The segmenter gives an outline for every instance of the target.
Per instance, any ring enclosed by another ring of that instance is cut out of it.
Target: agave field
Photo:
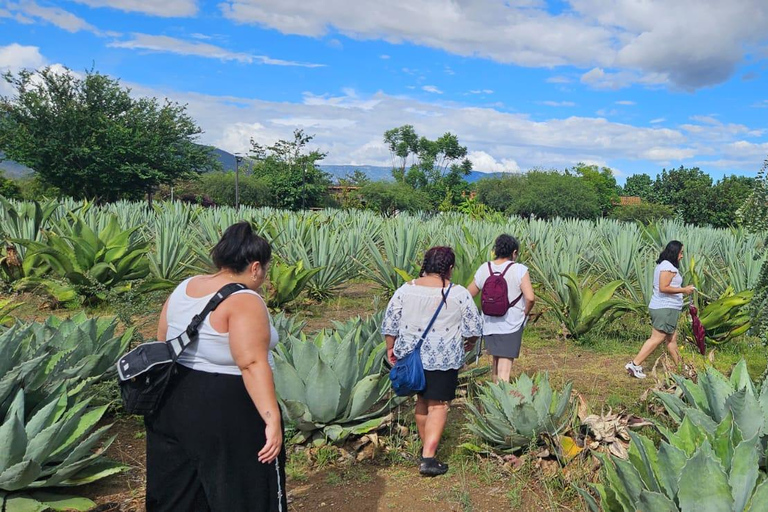
[[[553,327],[553,335],[562,342],[579,346],[621,319],[642,318],[651,295],[654,261],[668,240],[680,239],[687,247],[681,269],[686,282],[697,286],[696,300],[709,350],[739,343],[750,333],[749,301],[765,257],[764,237],[738,229],[722,230],[694,227],[671,221],[645,226],[614,221],[534,220],[514,218],[475,219],[461,214],[381,216],[370,212],[333,210],[297,213],[264,208],[205,208],[179,203],[158,203],[150,210],[144,203],[16,202],[0,199],[0,287],[0,496],[5,510],[90,509],[93,501],[66,495],[60,488],[85,484],[129,469],[102,456],[112,439],[95,391],[113,378],[114,361],[139,336],[115,318],[89,318],[81,313],[65,321],[53,316],[45,322],[24,322],[13,315],[21,294],[33,294],[53,310],[108,310],[111,304],[171,289],[186,277],[212,269],[208,252],[228,225],[246,219],[272,244],[274,256],[265,295],[283,342],[276,351],[276,387],[293,445],[343,445],[398,421],[393,412],[405,400],[393,397],[383,365],[384,341],[378,331],[380,314],[338,322],[318,331],[308,331],[300,313],[306,305],[332,302],[350,282],[363,282],[387,295],[419,272],[420,258],[429,246],[450,245],[457,254],[454,281],[467,285],[479,265],[488,259],[495,237],[510,232],[522,242],[520,260],[529,267],[542,314]],[[579,487],[584,506],[594,510],[767,510],[768,484],[764,483],[768,430],[768,386],[752,381],[742,364],[728,379],[714,369],[701,370],[697,382],[671,376],[655,392],[668,420],[659,426],[663,439],[660,444],[633,432],[627,453],[606,451],[601,436],[584,426],[570,384],[556,390],[545,373],[521,376],[509,384],[477,383],[478,367],[461,375],[475,383],[467,395],[465,430],[473,438],[466,446],[472,453],[519,454],[542,442],[562,466],[583,453],[594,452],[601,461],[600,484]],[[694,492],[696,467],[703,467],[718,481],[712,492],[729,492],[720,509],[701,507]]]

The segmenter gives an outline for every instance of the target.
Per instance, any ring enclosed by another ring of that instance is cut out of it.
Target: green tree
[[[486,205],[493,210],[500,212],[506,212],[510,209],[519,193],[525,180],[525,175],[521,174],[506,174],[499,177],[489,177],[478,180],[475,184],[478,202]]]
[[[755,184],[755,178],[733,175],[724,177],[715,184],[710,191],[708,207],[709,216],[706,222],[715,227],[728,227],[734,225],[738,222],[737,212],[753,191]]]
[[[600,168],[596,165],[588,165],[580,163],[570,171],[578,176],[594,190],[598,196],[600,209],[603,216],[608,215],[618,201],[619,195],[619,190],[612,170],[607,167]]]
[[[685,222],[700,225],[709,223],[709,200],[712,187],[712,178],[697,167],[687,169],[682,166],[677,169],[663,170],[654,183],[653,189],[654,197],[659,203],[665,204],[676,210]]]
[[[251,138],[251,156],[257,161],[253,168],[253,174],[268,184],[272,194],[272,206],[294,210],[324,206],[328,198],[328,187],[331,182],[329,174],[321,170],[317,165],[327,154],[317,150],[307,151],[307,146],[315,136],[308,135],[299,129],[294,131],[294,140],[280,140],[270,146],[263,146]]]
[[[30,167],[43,182],[58,188],[64,194],[79,198],[95,198],[105,202],[125,198],[135,199],[151,193],[161,184],[168,184],[216,166],[209,148],[195,144],[201,130],[186,112],[186,106],[166,101],[161,105],[156,98],[133,98],[129,90],[110,77],[89,70],[82,79],[69,71],[61,73],[48,68],[38,72],[22,71],[15,75],[6,72],[4,79],[14,88],[14,96],[0,97],[0,149],[8,158]]]
[[[467,158],[467,147],[461,145],[457,136],[448,132],[435,140],[419,137],[410,124],[386,131],[383,139],[390,151],[393,164],[393,176],[397,182],[406,184],[417,190],[423,191],[430,199],[433,208],[459,205],[462,199],[462,194],[469,192],[470,187],[465,178],[472,171],[472,164]]]
[[[592,186],[578,177],[553,171],[529,171],[508,212],[526,216],[534,215],[539,218],[548,219],[557,217],[566,218],[595,219],[601,215],[601,204],[599,196]]]
[[[669,206],[645,202],[640,204],[618,206],[611,212],[610,217],[619,220],[630,222],[638,222],[647,225],[662,219],[669,219],[674,218],[675,214],[673,210]]]
[[[0,195],[8,199],[21,199],[21,190],[18,184],[13,180],[5,177],[4,171],[0,170]]]
[[[371,183],[371,180],[365,172],[359,169],[355,169],[353,173],[349,173],[344,177],[338,180],[340,185],[345,186],[352,186],[361,187]]]
[[[653,202],[653,179],[647,174],[643,173],[641,174],[636,174],[628,177],[623,188],[623,195],[628,196],[636,196],[647,202]]]
[[[398,211],[407,211],[411,212],[424,211],[428,211],[433,208],[430,198],[424,192],[414,189],[405,183],[397,182],[390,182],[379,181],[372,182],[362,187],[361,192],[362,200],[366,209],[373,210],[383,214],[392,214]]]

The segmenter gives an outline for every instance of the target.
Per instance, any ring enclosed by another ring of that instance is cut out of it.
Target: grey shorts
[[[680,310],[671,308],[662,308],[660,309],[649,309],[651,321],[653,328],[667,334],[672,334],[676,331],[678,322],[681,312]]]
[[[523,332],[524,328],[522,326],[516,333],[492,334],[488,334],[483,336],[487,352],[493,356],[508,358],[519,358]]]

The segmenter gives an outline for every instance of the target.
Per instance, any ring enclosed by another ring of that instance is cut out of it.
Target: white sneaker
[[[630,376],[640,379],[646,378],[646,376],[643,372],[642,366],[636,365],[631,361],[624,366]]]

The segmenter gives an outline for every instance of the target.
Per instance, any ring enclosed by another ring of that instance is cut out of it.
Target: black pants
[[[258,454],[265,444],[265,425],[246,390],[242,377],[196,371],[178,365],[179,373],[172,378],[164,397],[164,401],[157,414],[145,420],[147,432],[147,482],[146,505],[147,512],[184,512],[188,511],[237,512],[287,512],[285,481],[285,450],[284,446],[278,458],[270,464],[259,463]]]

